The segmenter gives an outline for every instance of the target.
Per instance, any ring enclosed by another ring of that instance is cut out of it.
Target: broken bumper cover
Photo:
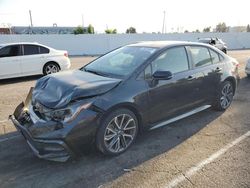
[[[23,135],[29,146],[35,155],[40,158],[49,160],[54,161],[64,162],[74,155],[74,154],[69,148],[64,141],[60,140],[53,140],[37,139],[33,137],[27,128],[23,125],[16,119],[15,115],[10,115],[9,117],[17,129]]]

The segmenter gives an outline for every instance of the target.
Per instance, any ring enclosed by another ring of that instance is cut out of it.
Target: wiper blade
[[[89,72],[97,75],[103,76],[107,76],[107,75],[101,72],[96,71],[84,68],[83,68],[85,72]]]

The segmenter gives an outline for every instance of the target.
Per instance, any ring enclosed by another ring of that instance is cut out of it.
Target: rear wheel
[[[115,111],[110,113],[104,120],[99,130],[98,131],[96,139],[97,148],[103,153],[107,155],[117,155],[127,150],[135,140],[138,132],[138,122],[136,117],[133,112],[127,109],[119,109]]]
[[[232,102],[234,93],[234,88],[232,82],[228,81],[224,81],[226,82],[223,82],[217,94],[216,100],[214,106],[215,109],[220,111],[224,111],[225,110],[229,107]]]
[[[60,68],[59,67],[56,63],[50,62],[46,64],[45,65],[43,69],[43,74],[46,75],[54,73],[59,72]]]

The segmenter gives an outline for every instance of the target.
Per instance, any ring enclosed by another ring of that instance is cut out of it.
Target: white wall
[[[180,34],[108,34],[101,34],[93,35],[89,34],[77,35],[0,35],[0,43],[19,42],[36,42],[53,47],[53,48],[67,50],[69,53],[69,55],[93,55],[102,54],[120,46],[131,43],[139,41],[160,40],[169,40],[192,41],[197,41],[197,38],[210,37],[216,37],[220,38],[225,42],[226,42],[229,49],[239,49],[250,48],[250,33],[184,33]]]

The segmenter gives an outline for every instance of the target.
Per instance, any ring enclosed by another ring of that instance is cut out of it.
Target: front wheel
[[[215,102],[214,107],[216,110],[223,111],[227,109],[229,107],[232,102],[234,93],[234,90],[232,82],[228,81],[224,81],[226,82],[223,82],[217,94],[217,96]]]
[[[101,125],[101,126],[97,133],[96,141],[97,147],[103,154],[110,155],[117,155],[127,150],[135,140],[138,132],[138,122],[136,117],[134,113],[131,111],[127,109],[119,109],[112,112],[106,117]]]

